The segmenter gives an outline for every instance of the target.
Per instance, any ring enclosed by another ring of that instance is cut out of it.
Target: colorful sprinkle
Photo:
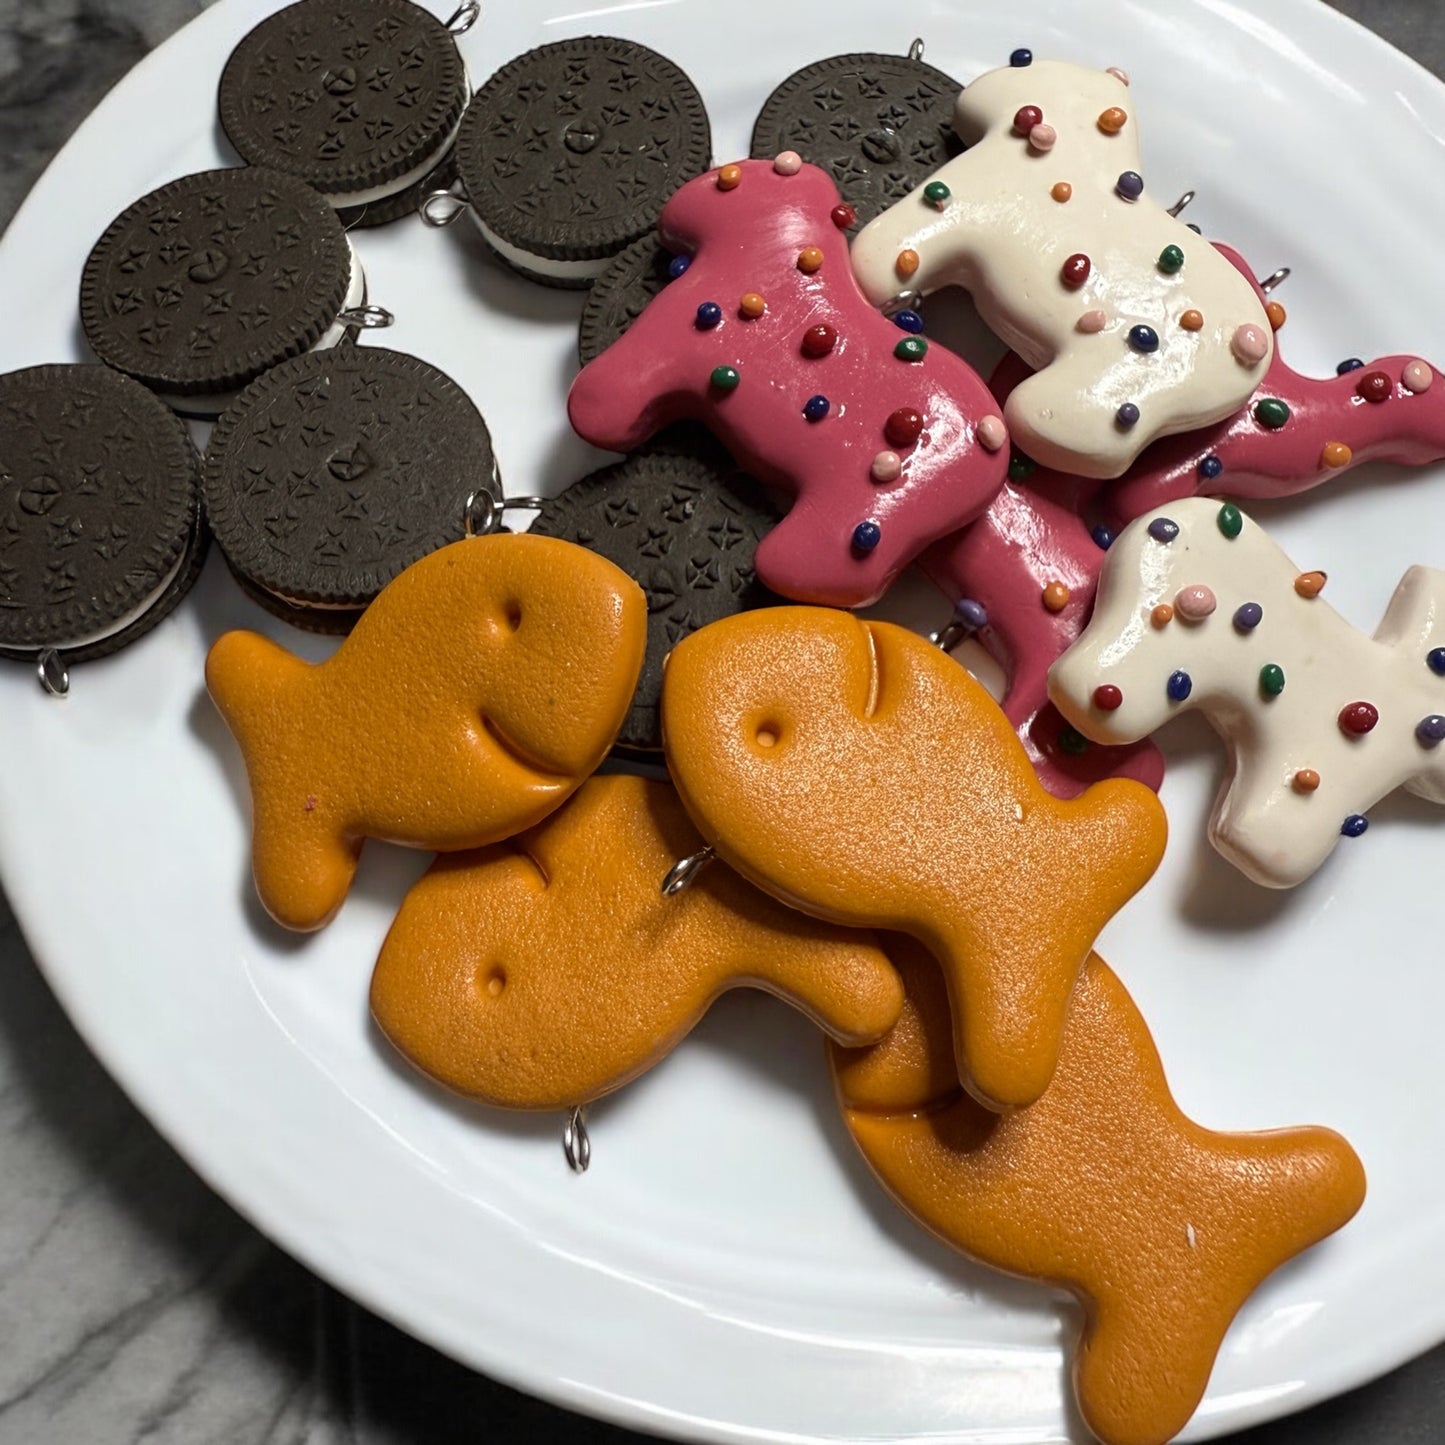
[[[739,302],[739,310],[741,315],[748,319],[758,319],[766,312],[766,300],[759,294],[754,292],[744,293]]]
[[[886,418],[884,430],[887,440],[895,447],[909,446],[916,442],[923,428],[923,417],[916,409],[906,407],[897,409]]]
[[[928,350],[928,343],[922,336],[910,335],[901,339],[896,343],[893,354],[896,358],[909,362],[919,362],[923,360]]]
[[[1445,676],[1445,647],[1438,647],[1431,650],[1426,656],[1426,664],[1432,672],[1439,676]]]
[[[797,152],[790,150],[784,150],[775,157],[773,163],[775,172],[785,176],[796,175],[801,169],[803,163],[801,157]]]
[[[1166,688],[1167,694],[1171,701],[1182,702],[1188,699],[1192,692],[1192,678],[1186,671],[1177,670],[1170,675],[1167,681]]]
[[[884,450],[877,453],[870,464],[870,475],[875,482],[884,483],[896,480],[902,471],[902,460],[898,453],[890,450]]]
[[[1280,695],[1285,687],[1285,675],[1283,669],[1277,664],[1265,664],[1260,670],[1259,677],[1259,683],[1261,691],[1266,697],[1275,697]]]
[[[1020,136],[1028,136],[1035,126],[1043,123],[1043,113],[1039,107],[1031,105],[1026,105],[1018,109],[1013,119],[1013,131]]]
[[[1306,768],[1297,770],[1294,774],[1292,780],[1292,786],[1297,793],[1304,794],[1310,794],[1316,791],[1320,785],[1320,775],[1316,770]]]
[[[899,252],[895,264],[895,270],[900,277],[906,279],[915,274],[919,267],[920,261],[919,255],[915,250],[907,248]]]
[[[1402,372],[1401,380],[1404,387],[1413,394],[1419,394],[1428,390],[1434,381],[1434,374],[1431,368],[1426,362],[1417,359],[1407,363]]]
[[[1361,736],[1373,730],[1379,720],[1378,710],[1374,705],[1366,701],[1358,701],[1347,704],[1338,714],[1338,722],[1342,731],[1351,736]]]
[[[1068,605],[1071,598],[1071,590],[1063,583],[1056,580],[1049,583],[1043,588],[1041,598],[1044,606],[1050,613],[1057,613],[1061,611]]]
[[[809,398],[805,403],[802,410],[806,419],[811,422],[816,422],[825,418],[830,410],[830,403],[828,398],[820,393]]]
[[[809,246],[804,248],[799,252],[796,263],[799,270],[805,274],[814,274],[823,266],[825,255],[821,248],[814,246]]]
[[[1161,543],[1167,544],[1172,542],[1179,535],[1179,527],[1177,523],[1166,517],[1159,517],[1150,523],[1147,530],[1151,538]]]
[[[1227,538],[1233,540],[1240,535],[1243,525],[1243,516],[1237,507],[1229,503],[1224,503],[1217,515],[1217,524],[1221,533]]]
[[[1270,344],[1264,332],[1252,323],[1246,323],[1237,327],[1232,335],[1230,344],[1232,353],[1241,364],[1249,366],[1257,365],[1268,353]]]
[[[726,392],[730,392],[736,389],[740,381],[740,372],[735,368],[728,365],[720,365],[712,370],[710,374],[710,382],[713,388]]]
[[[1317,597],[1326,585],[1327,574],[1321,571],[1310,571],[1297,576],[1293,584],[1296,594],[1308,600]]]
[[[1083,313],[1076,323],[1076,329],[1085,334],[1094,334],[1102,331],[1107,324],[1108,318],[1106,313],[1101,309],[1092,309]]]
[[[1114,106],[1106,109],[1098,115],[1096,124],[1101,132],[1110,135],[1116,135],[1124,128],[1128,118],[1127,113],[1120,107]]]
[[[809,328],[803,335],[801,348],[805,356],[815,359],[826,355],[833,350],[837,342],[837,334],[835,328],[827,324],[820,324]]]
[[[1290,409],[1284,401],[1276,398],[1265,398],[1256,403],[1253,409],[1254,419],[1269,430],[1278,430],[1286,425],[1290,418]]]
[[[1122,198],[1129,201],[1135,201],[1142,195],[1144,188],[1144,182],[1139,173],[1132,171],[1126,171],[1121,173],[1116,182],[1116,192]]]
[[[973,599],[963,598],[956,603],[953,610],[952,619],[955,624],[972,632],[980,631],[988,625],[988,614],[983,605]]]
[[[1010,480],[1019,481],[1026,480],[1036,469],[1037,464],[1026,455],[1020,452],[1014,452],[1011,457],[1008,469],[1008,476]]]
[[[1279,302],[1272,300],[1266,303],[1265,310],[1267,318],[1273,330],[1277,331],[1284,325],[1287,318],[1286,310]]]
[[[988,414],[979,419],[977,426],[978,439],[987,450],[995,452],[1001,449],[1007,442],[1007,430],[1002,418],[994,414]]]
[[[723,312],[721,306],[715,302],[707,301],[699,305],[696,310],[696,326],[701,329],[712,329],[719,325],[723,318]]]
[[[1324,447],[1321,454],[1321,463],[1328,468],[1336,469],[1348,466],[1352,460],[1352,450],[1348,445],[1341,442],[1329,442]]]
[[[1209,454],[1199,462],[1197,470],[1200,477],[1206,480],[1215,480],[1225,469],[1222,461],[1216,454]]]
[[[1056,202],[1066,203],[1071,199],[1073,192],[1072,185],[1066,181],[1058,181],[1051,188],[1050,195]]]
[[[1184,253],[1178,245],[1171,244],[1165,246],[1158,257],[1157,264],[1158,268],[1166,274],[1176,274],[1183,268],[1185,261]]]
[[[1152,353],[1158,350],[1159,344],[1159,338],[1157,333],[1153,328],[1143,324],[1138,324],[1130,328],[1127,338],[1129,346],[1139,353]]]
[[[1092,266],[1090,258],[1085,253],[1074,253],[1065,260],[1060,269],[1060,278],[1065,286],[1076,289],[1084,284],[1091,274]]]
[[[1342,360],[1337,366],[1337,375],[1344,375],[1364,367],[1364,363],[1362,359],[1355,357]]]
[[[830,219],[837,229],[845,230],[854,225],[857,219],[856,210],[845,203],[841,203],[830,210]]]
[[[1105,524],[1099,523],[1091,527],[1091,537],[1095,544],[1102,550],[1109,550],[1115,539],[1115,532]]]
[[[1175,611],[1185,622],[1201,622],[1216,610],[1217,602],[1215,594],[1206,584],[1192,584],[1181,589],[1176,595],[1174,602]]]
[[[881,539],[881,528],[875,520],[865,520],[856,526],[852,535],[852,544],[855,550],[864,553],[871,552],[879,543]]]
[[[1011,52],[1009,63],[1012,68],[1023,68],[1032,64],[1033,56],[1031,49],[1021,47]]]
[[[925,327],[924,319],[918,312],[911,309],[905,309],[895,312],[892,318],[894,324],[903,330],[912,334],[921,334]]]
[[[1030,130],[1028,138],[1030,147],[1036,152],[1047,153],[1053,148],[1057,140],[1057,133],[1054,127],[1045,123],[1036,125]]]
[[[1263,615],[1263,610],[1261,605],[1255,602],[1247,602],[1238,607],[1233,616],[1233,624],[1236,630],[1241,633],[1247,633],[1251,632],[1260,625]]]
[[[1351,814],[1342,822],[1341,833],[1345,837],[1356,838],[1364,834],[1368,828],[1368,820],[1363,814]]]
[[[685,254],[680,254],[673,257],[669,263],[669,275],[671,279],[679,279],[687,270],[691,263],[691,257]]]
[[[923,195],[926,202],[940,209],[947,202],[951,195],[950,189],[944,182],[935,180],[928,183],[924,188]]]
[[[1423,746],[1433,748],[1445,739],[1445,717],[1437,714],[1424,717],[1416,726],[1416,736]]]
[[[1125,402],[1117,408],[1115,420],[1118,426],[1125,430],[1131,429],[1138,423],[1141,414],[1138,405],[1132,402]]]
[[[1071,726],[1065,726],[1059,731],[1058,742],[1059,749],[1067,755],[1076,757],[1084,755],[1088,750],[1090,746],[1089,740]]]
[[[1388,400],[1393,393],[1394,388],[1390,379],[1384,372],[1376,370],[1366,373],[1356,385],[1356,393],[1367,402],[1379,404]]]
[[[742,179],[741,167],[736,164],[727,164],[718,170],[717,185],[720,190],[729,191],[737,187]]]
[[[1118,686],[1111,684],[1101,684],[1094,689],[1093,696],[1093,704],[1102,711],[1115,711],[1122,705],[1123,699],[1122,691]]]
[[[1150,613],[1150,623],[1157,629],[1161,629],[1166,626],[1173,620],[1174,610],[1170,604],[1162,603],[1155,606]]]
[[[1203,314],[1197,309],[1191,308],[1186,310],[1181,314],[1179,322],[1182,329],[1191,332],[1198,332],[1203,328],[1204,322]]]

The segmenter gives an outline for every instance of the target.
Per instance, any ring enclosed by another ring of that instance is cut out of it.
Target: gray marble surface
[[[463,1369],[352,1304],[262,1238],[199,1180],[103,1073],[48,992],[0,894],[0,1338],[0,1445],[445,1445],[482,1439],[585,1445],[624,1445],[641,1437],[554,1410]],[[0,227],[6,222],[45,163],[110,86],[149,49],[202,8],[208,0],[0,0]],[[1377,1383],[1305,1414],[1234,1437],[1237,1445],[1436,1445],[1445,1438],[1445,1351],[1443,1347]],[[1435,0],[1334,0],[1335,5],[1445,75],[1445,8]]]

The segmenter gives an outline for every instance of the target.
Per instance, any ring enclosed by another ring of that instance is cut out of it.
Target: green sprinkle
[[[925,186],[923,194],[926,201],[935,206],[941,206],[950,198],[951,192],[948,186],[940,181],[932,181]]]
[[[1088,740],[1072,726],[1065,726],[1059,733],[1058,744],[1061,751],[1070,756],[1078,757],[1083,755],[1088,749],[1090,745]]]
[[[1279,665],[1271,663],[1262,667],[1259,676],[1261,690],[1267,696],[1273,697],[1281,694],[1285,686],[1285,677],[1283,669]]]
[[[1253,409],[1254,418],[1262,425],[1271,430],[1277,430],[1285,426],[1291,415],[1289,407],[1284,401],[1273,398],[1266,398],[1258,402]]]
[[[737,388],[740,381],[740,375],[737,369],[728,365],[721,365],[713,369],[710,376],[710,382],[713,388],[722,391],[729,392]]]
[[[1022,453],[1016,451],[1011,458],[1008,469],[1008,476],[1010,480],[1019,481],[1027,479],[1036,469],[1036,464],[1033,460]]]
[[[1185,259],[1182,249],[1177,245],[1169,244],[1161,252],[1157,262],[1159,269],[1167,274],[1175,274],[1183,268]]]
[[[1221,506],[1217,519],[1219,529],[1225,537],[1232,540],[1238,537],[1242,531],[1243,521],[1242,515],[1238,508],[1232,504],[1227,503]]]
[[[921,336],[909,336],[899,340],[894,349],[894,355],[899,359],[910,362],[917,362],[923,359],[928,349],[928,342]]]

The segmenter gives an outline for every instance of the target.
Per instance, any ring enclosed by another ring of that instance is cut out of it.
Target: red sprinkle
[[[1111,684],[1103,684],[1095,688],[1093,695],[1093,702],[1100,709],[1106,711],[1112,711],[1117,709],[1121,706],[1123,699],[1122,691],[1118,686]]]
[[[1039,107],[1031,105],[1025,105],[1017,111],[1013,120],[1013,129],[1017,135],[1026,136],[1043,121],[1043,113]]]
[[[918,439],[923,427],[923,418],[917,410],[905,407],[897,410],[888,416],[884,429],[886,438],[893,447],[903,447],[912,445]]]
[[[843,202],[831,209],[830,216],[833,223],[839,230],[846,230],[856,222],[857,217],[854,208]]]
[[[1357,736],[1368,733],[1375,727],[1379,720],[1378,710],[1370,702],[1358,701],[1346,705],[1340,712],[1338,719],[1339,725],[1345,733]]]
[[[1092,268],[1090,258],[1084,253],[1075,253],[1067,258],[1063,264],[1060,273],[1063,284],[1075,289],[1083,285],[1089,278]]]
[[[803,335],[801,346],[804,355],[815,359],[830,353],[837,343],[837,332],[831,325],[820,324],[807,329]]]
[[[1358,382],[1356,388],[1357,394],[1368,402],[1377,404],[1385,402],[1392,395],[1394,388],[1390,379],[1383,371],[1372,371],[1365,374]]]

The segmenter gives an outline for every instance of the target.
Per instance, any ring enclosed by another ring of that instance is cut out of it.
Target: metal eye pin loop
[[[1177,217],[1195,198],[1197,193],[1193,188],[1184,193],[1172,206],[1167,209],[1167,213],[1172,217]]]
[[[468,206],[466,199],[449,188],[429,192],[418,205],[418,213],[424,224],[436,230],[450,226]],[[438,209],[445,203],[445,209]]]
[[[52,648],[47,648],[40,653],[37,659],[36,670],[39,686],[49,695],[56,698],[64,698],[69,695],[70,683],[68,669],[58,651]]]
[[[907,52],[907,58],[911,61],[917,62],[922,60],[925,52],[925,41],[920,37],[916,37],[911,43]]]
[[[903,310],[917,310],[924,300],[923,292],[916,290],[906,290],[895,294],[882,308],[882,313],[887,317],[891,318]]]
[[[716,851],[712,845],[708,845],[676,863],[668,872],[661,884],[661,891],[664,897],[674,897],[692,884],[701,871],[715,859]]]
[[[591,1154],[590,1136],[586,1126],[582,1105],[573,1107],[564,1126],[562,1144],[565,1157],[572,1172],[579,1175],[585,1173],[590,1166]]]
[[[502,509],[497,500],[488,489],[482,488],[472,492],[467,496],[464,506],[464,531],[468,538],[490,535],[499,529]]]
[[[1292,275],[1292,268],[1283,265],[1257,284],[1262,292],[1269,294]]]
[[[446,28],[456,38],[468,32],[476,23],[480,17],[482,8],[478,0],[465,0],[446,22]]]
[[[381,329],[391,327],[395,321],[394,314],[386,308],[373,304],[367,304],[362,306],[346,309],[340,312],[337,319],[348,328],[364,329]]]

